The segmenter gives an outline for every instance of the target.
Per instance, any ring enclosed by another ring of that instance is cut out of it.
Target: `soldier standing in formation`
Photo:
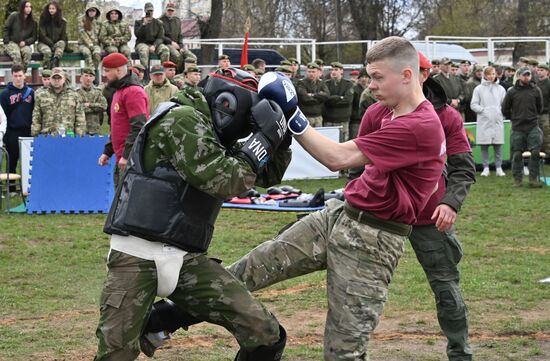
[[[95,86],[93,83],[95,79],[95,68],[87,67],[82,70],[80,81],[80,88],[76,91],[80,96],[85,115],[86,123],[86,134],[91,135],[95,135],[100,133],[101,120],[103,113],[107,108],[107,101],[103,95],[101,90]]]
[[[323,105],[330,94],[328,88],[324,81],[320,79],[321,75],[321,72],[318,64],[314,62],[307,64],[306,78],[299,81],[296,89],[298,96],[299,105],[302,111],[308,119],[312,127],[323,127],[323,119],[322,115],[323,111]]]
[[[340,133],[340,141],[345,143],[349,138],[349,122],[352,110],[353,98],[353,82],[343,78],[344,69],[342,64],[338,62],[331,63],[330,79],[325,82],[329,91],[329,95],[324,103],[323,120],[323,126],[338,126],[342,127]]]
[[[62,68],[57,67],[52,69],[51,84],[47,90],[39,93],[35,100],[35,105],[32,118],[31,135],[34,137],[40,135],[74,135],[83,136],[86,132],[86,120],[80,97],[67,83],[65,74]]]

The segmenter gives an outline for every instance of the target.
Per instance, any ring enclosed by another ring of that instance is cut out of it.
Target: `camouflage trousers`
[[[521,181],[523,178],[523,161],[522,152],[527,151],[531,152],[531,156],[528,163],[529,173],[529,178],[533,180],[538,180],[540,171],[539,167],[540,153],[543,140],[543,135],[541,130],[537,125],[528,131],[522,131],[512,130],[511,137],[512,161],[512,170],[513,176],[516,181]]]
[[[142,65],[148,68],[149,66],[149,56],[150,52],[149,48],[152,46],[144,43],[139,43],[135,45],[135,49],[139,56],[140,62]],[[157,54],[161,62],[168,61],[170,56],[170,51],[167,45],[161,44],[155,47],[155,54]]]
[[[108,46],[104,48],[107,54],[115,53],[117,52],[121,53],[126,56],[127,59],[129,59],[129,65],[131,65],[131,51],[130,47],[126,44],[124,44],[117,47],[118,46]]]
[[[96,69],[98,68],[99,64],[101,61],[101,47],[97,45],[96,45],[91,48],[88,47],[84,45],[79,45],[79,49],[82,54],[84,58],[85,64],[86,67],[90,67]]]
[[[544,114],[540,115],[539,123],[543,133],[543,142],[541,150],[547,154],[550,155],[550,116],[549,112]]]
[[[463,299],[462,293],[459,284],[460,274],[457,266],[463,254],[461,245],[454,231],[439,232],[433,224],[423,226],[414,226],[409,239],[419,261],[425,273],[435,297],[438,321],[442,331],[448,339],[447,352],[449,361],[472,361],[472,351],[468,341],[468,331],[469,327],[468,316],[468,311]]]
[[[177,49],[171,45],[167,45],[167,46],[169,50],[169,59],[177,65],[178,69],[178,73],[183,71],[183,64],[185,59],[188,58],[192,58],[196,60],[198,58],[192,52],[186,49]]]
[[[181,308],[197,319],[221,325],[233,334],[242,348],[250,351],[260,346],[275,344],[279,339],[279,324],[275,317],[270,313],[229,273],[217,262],[209,258],[204,254],[187,254],[184,259],[176,289],[168,298]],[[155,262],[132,256],[112,249],[107,262],[108,272],[100,300],[100,318],[96,333],[99,340],[98,350],[94,360],[110,360],[123,361],[136,359],[140,353],[139,340],[146,323],[157,292],[157,273]]]
[[[19,45],[14,42],[10,42],[5,46],[5,50],[7,54],[12,60],[14,64],[20,64],[25,66],[31,61],[32,51],[31,47],[29,46],[20,47]]]
[[[332,361],[337,360],[368,360],[367,346],[370,336],[377,325],[387,298],[387,290],[398,261],[404,252],[406,237],[387,232],[353,220],[343,211],[344,203],[336,199],[328,200],[326,209],[305,216],[284,230],[275,238],[260,245],[227,269],[243,282],[249,290],[257,290],[287,279],[321,270],[327,270],[328,311],[324,339],[324,359]]]
[[[323,120],[322,116],[309,116],[305,117],[307,118],[309,122],[312,127],[322,127],[323,125]]]
[[[349,140],[349,121],[347,122],[329,122],[325,121],[324,123],[323,121],[323,126],[328,127],[341,127],[340,132],[340,142],[344,142],[348,140]]]
[[[43,68],[47,69],[51,69],[51,61],[52,55],[60,59],[62,58],[66,45],[65,41],[60,40],[51,47],[43,43],[39,42],[37,46],[37,51],[43,54],[43,59],[42,64]]]

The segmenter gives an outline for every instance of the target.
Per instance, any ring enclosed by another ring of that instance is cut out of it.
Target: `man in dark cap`
[[[86,134],[91,135],[95,135],[100,133],[100,128],[102,121],[103,112],[107,109],[107,102],[100,89],[94,86],[95,74],[95,69],[90,67],[86,67],[82,69],[80,80],[80,87],[77,91],[77,93],[80,97],[82,105],[84,110],[86,122]]]
[[[186,69],[184,73],[185,87],[189,87],[198,90],[202,91],[202,89],[198,85],[201,79],[201,72],[199,68],[197,67],[188,67],[190,68]]]
[[[463,60],[460,62],[459,69],[459,75],[462,82],[464,84],[469,80],[470,74],[471,62],[468,60]]]
[[[183,43],[183,34],[181,28],[181,19],[176,14],[176,6],[174,2],[168,2],[166,5],[165,13],[159,18],[164,28],[164,44],[169,47],[170,56],[170,60],[177,64],[178,69],[182,69],[183,58],[192,58],[196,60],[196,56],[190,51],[187,48]]]
[[[149,2],[144,5],[145,16],[142,18],[135,21],[134,30],[136,37],[136,42],[135,51],[139,54],[140,63],[147,68],[149,65],[149,54],[156,53],[162,62],[169,60],[170,52],[168,46],[164,44],[164,30],[163,23],[159,20],[153,17],[154,8],[152,3]]]
[[[320,79],[321,75],[320,69],[318,64],[314,62],[307,64],[306,78],[299,81],[296,89],[298,97],[299,106],[313,127],[319,127],[323,126],[323,119],[322,114],[323,110],[323,106],[329,95],[329,91],[325,83]]]
[[[116,187],[118,184],[119,177],[126,168],[129,155],[137,135],[149,117],[148,105],[149,103],[148,98],[142,86],[134,75],[128,72],[128,60],[123,54],[117,53],[111,53],[103,59],[103,73],[107,80],[109,86],[115,89],[112,99],[110,109],[111,134],[109,141],[105,146],[103,152],[99,158],[98,163],[102,166],[107,165],[113,154],[116,156],[116,164],[114,178]]]
[[[500,81],[500,85],[504,87],[507,90],[511,87],[513,86],[513,82],[516,69],[511,66],[508,66],[504,68],[504,73]]]
[[[224,54],[223,54],[218,57],[218,68],[222,70],[224,70],[228,69],[231,65],[230,58],[228,55]]]
[[[292,75],[291,79],[295,87],[296,87],[297,83],[298,80],[303,78],[300,73],[300,64],[296,58],[288,58],[291,64],[290,66],[292,71]]]
[[[144,88],[149,100],[149,113],[153,114],[159,105],[160,103],[169,101],[172,97],[178,90],[177,86],[173,84],[167,79],[165,70],[162,65],[155,65],[151,67],[150,75],[151,73],[151,80]]]
[[[449,58],[442,58],[441,60],[440,73],[433,77],[443,88],[447,96],[448,102],[453,108],[458,109],[460,108],[460,104],[463,97],[463,93],[462,88],[459,81],[456,80],[454,75],[452,75],[451,71],[451,67],[453,63]]]
[[[434,59],[431,61],[432,67],[430,71],[430,76],[433,77],[436,75],[438,75],[440,73],[440,69],[441,61],[438,59]]]
[[[330,94],[324,104],[323,119],[323,126],[332,126],[341,127],[340,134],[340,142],[346,142],[349,138],[349,120],[352,112],[353,94],[353,82],[343,78],[343,74],[344,70],[343,65],[339,62],[332,62],[330,75],[332,79],[325,81]]]

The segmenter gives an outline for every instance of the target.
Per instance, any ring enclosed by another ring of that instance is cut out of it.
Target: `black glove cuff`
[[[265,166],[269,160],[273,152],[273,149],[270,143],[264,134],[260,132],[256,132],[246,141],[236,155],[238,157],[249,163],[255,173],[258,174]]]

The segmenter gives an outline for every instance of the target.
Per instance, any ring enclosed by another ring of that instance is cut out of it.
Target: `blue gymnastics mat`
[[[27,213],[105,213],[109,210],[114,193],[113,176],[113,160],[109,166],[100,167],[97,163],[107,139],[99,136],[65,137],[39,136],[34,139],[32,155],[29,195],[27,205]]]

